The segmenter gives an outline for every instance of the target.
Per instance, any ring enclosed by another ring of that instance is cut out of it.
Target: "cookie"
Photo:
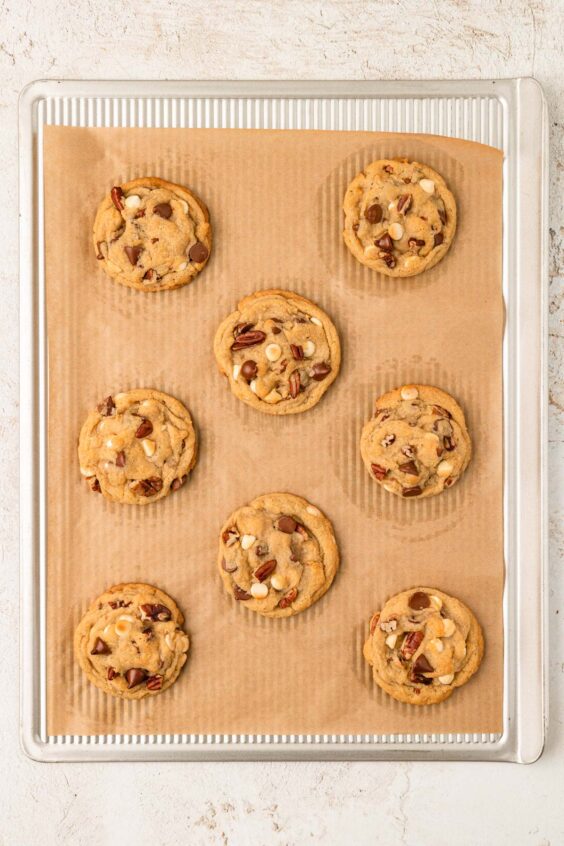
[[[446,255],[454,237],[457,221],[456,203],[443,178],[427,165],[402,159],[384,159],[370,163],[350,184],[344,197],[345,226],[343,234],[346,245],[359,262],[385,275],[397,277],[413,276],[433,267]]]
[[[93,240],[96,257],[107,274],[119,283],[135,289],[149,292],[173,289],[189,283],[204,267],[208,260],[211,248],[212,236],[208,211],[202,201],[186,188],[155,177],[143,177],[112,188],[99,206],[94,223]]]
[[[374,417],[366,423],[362,431],[360,447],[363,460],[372,477],[388,491],[406,498],[419,498],[436,495],[456,483],[468,465],[471,455],[471,444],[462,409],[451,396],[438,388],[425,385],[407,385],[388,392],[376,400]]]
[[[75,654],[79,664],[90,681],[105,692],[126,699],[137,699],[163,692],[174,683],[186,661],[190,641],[183,629],[184,618],[174,601],[158,588],[140,583],[114,585],[93,602],[76,629],[74,640]]]
[[[182,486],[196,461],[197,451],[196,435],[189,412],[179,401],[164,393],[150,389],[137,389],[106,397],[88,416],[80,432],[78,450],[80,469],[92,490],[115,502],[138,504],[148,504],[164,497],[171,491],[176,491]]]
[[[318,509],[299,496],[287,493],[273,493],[259,497],[234,512],[223,525],[220,535],[218,567],[226,591],[249,609],[268,617],[288,617],[307,609],[328,590],[334,579],[339,563],[339,555],[331,523]]]
[[[481,628],[472,612],[460,601],[434,588],[418,587],[397,594],[388,600],[381,611],[374,614],[370,621],[369,634],[363,649],[364,657],[372,667],[374,681],[388,694],[399,701],[416,705],[426,705],[440,702],[448,698],[456,688],[466,683],[479,667],[484,653],[484,642]]]
[[[269,414],[282,415],[306,411],[318,402],[337,376],[340,366],[340,344],[336,329],[329,317],[312,302],[296,294],[280,290],[265,290],[245,297],[238,305],[237,310],[224,320],[216,332],[214,350],[219,369],[228,379],[232,393],[252,407]]]

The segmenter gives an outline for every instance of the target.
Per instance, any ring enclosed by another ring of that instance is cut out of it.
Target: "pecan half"
[[[161,604],[154,604],[149,603],[140,605],[141,619],[144,620],[150,619],[154,622],[166,622],[170,621],[172,617],[172,613],[169,608]]]
[[[424,632],[421,630],[407,633],[402,644],[400,652],[403,658],[410,660],[421,644],[424,638]]]
[[[370,634],[373,634],[375,630],[378,623],[380,617],[380,613],[376,612],[371,618],[369,624],[369,628]]]
[[[285,608],[291,605],[295,600],[298,594],[298,589],[294,587],[283,596],[278,603],[278,607]]]
[[[254,575],[260,583],[264,581],[275,571],[278,562],[274,559],[272,559],[263,563],[254,571]]]
[[[290,374],[289,381],[289,390],[291,398],[296,398],[300,392],[301,382],[300,375],[299,371],[295,370]]]
[[[388,470],[384,468],[377,464],[373,463],[371,467],[373,473],[377,479],[377,480],[381,481],[387,476]]]
[[[146,682],[146,686],[148,690],[155,691],[161,690],[163,683],[163,676],[158,674],[149,677]]]
[[[251,594],[248,593],[240,587],[235,582],[233,585],[233,594],[235,599],[239,601],[244,601],[248,600],[252,598]]]
[[[330,365],[326,362],[322,362],[320,363],[316,363],[312,368],[310,372],[311,377],[316,381],[322,381],[330,374],[332,369]]]
[[[407,498],[410,497],[414,497],[419,495],[423,492],[421,486],[415,486],[408,488],[404,488],[402,491],[402,495]]]
[[[138,480],[131,485],[131,489],[133,492],[142,496],[152,496],[160,492],[163,486],[163,480],[158,477],[152,477],[142,480]]]
[[[412,204],[412,194],[403,194],[398,198],[397,207],[398,212],[401,213],[403,210],[403,214],[406,214]]]
[[[235,351],[254,346],[263,343],[266,338],[266,334],[259,330],[251,331],[250,330],[239,334],[231,346],[231,350]]]
[[[123,198],[123,192],[120,186],[114,186],[111,190],[111,198],[113,203],[115,207],[118,211],[122,211],[124,209]]]
[[[233,528],[226,529],[222,534],[222,540],[227,547],[234,545],[239,539],[240,535],[236,528],[232,527]]]
[[[125,452],[122,450],[117,453],[116,458],[116,466],[122,468],[125,466],[126,462],[126,457]]]
[[[303,349],[302,345],[290,344],[291,351],[294,359],[297,360],[303,360],[304,356]]]
[[[183,477],[177,478],[174,479],[171,484],[171,490],[173,491],[177,491],[183,486],[187,479],[187,475],[184,475]]]

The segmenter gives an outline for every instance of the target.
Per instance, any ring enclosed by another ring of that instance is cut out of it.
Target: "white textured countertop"
[[[3,485],[0,506],[0,629],[2,694],[0,698],[0,776],[2,783],[1,846],[155,843],[226,844],[407,844],[411,846],[476,843],[546,846],[564,843],[563,761],[564,644],[560,606],[564,598],[564,479],[564,238],[564,116],[562,43],[564,35],[563,0],[433,0],[340,0],[244,0],[153,0],[107,4],[89,0],[1,0],[0,5],[0,163],[2,194],[0,213],[4,233],[0,349],[0,476]],[[550,109],[551,177],[550,240],[550,638],[551,722],[546,752],[535,765],[389,763],[41,765],[25,758],[18,744],[17,649],[18,603],[18,452],[17,95],[26,82],[43,77],[61,78],[310,79],[493,78],[534,75],[544,87]]]

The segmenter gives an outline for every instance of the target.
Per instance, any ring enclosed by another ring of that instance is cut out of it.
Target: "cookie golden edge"
[[[454,693],[455,689],[467,683],[478,670],[482,662],[485,652],[485,642],[482,628],[472,610],[463,602],[439,589],[426,586],[418,586],[400,592],[389,597],[384,604],[383,609],[387,603],[419,591],[439,596],[443,601],[457,605],[468,615],[470,622],[470,627],[467,640],[467,654],[471,653],[471,657],[449,685],[433,686],[433,689],[425,688],[424,702],[418,695],[389,684],[383,679],[378,674],[372,660],[372,643],[373,635],[369,634],[363,646],[363,656],[371,667],[373,680],[385,693],[400,702],[420,707],[437,704],[446,700]],[[371,619],[380,611],[375,611],[370,618]]]
[[[184,659],[173,676],[166,680],[158,691],[152,691],[146,688],[119,691],[115,690],[105,678],[96,676],[91,669],[91,663],[88,657],[88,642],[91,625],[90,620],[95,621],[99,608],[99,604],[107,602],[117,594],[130,592],[134,593],[141,592],[151,594],[157,602],[166,606],[171,611],[172,619],[181,629],[184,625],[185,619],[176,602],[167,593],[153,585],[141,582],[127,582],[114,585],[98,596],[88,607],[75,630],[73,641],[75,659],[89,681],[99,689],[117,699],[138,700],[146,697],[159,695],[172,686],[178,678],[186,662],[191,643],[190,638],[186,632],[188,647],[184,655]]]
[[[333,322],[326,312],[310,300],[294,292],[278,289],[267,289],[247,295],[238,304],[236,310],[227,316],[218,327],[214,339],[214,354],[220,373],[227,378],[231,393],[239,400],[263,413],[276,416],[302,413],[314,407],[323,397],[338,376],[341,364],[341,347],[338,332]],[[332,372],[319,384],[320,390],[301,406],[287,404],[269,405],[252,394],[248,395],[240,391],[233,377],[230,355],[222,352],[222,343],[226,335],[229,336],[240,319],[242,311],[260,299],[267,297],[281,297],[296,304],[299,308],[318,318],[322,323],[331,353]]]
[[[343,209],[345,216],[345,223],[343,231],[343,239],[348,249],[358,262],[383,275],[398,278],[414,277],[423,273],[437,265],[446,255],[451,246],[455,236],[458,222],[456,201],[445,180],[439,173],[429,166],[415,160],[399,157],[388,159],[381,159],[373,161],[351,181],[346,191],[343,203]],[[362,193],[362,182],[370,171],[385,164],[397,164],[398,162],[411,164],[421,169],[427,178],[433,180],[447,212],[447,220],[444,243],[433,250],[424,266],[412,271],[398,267],[394,268],[382,267],[380,262],[366,258],[363,248],[360,244],[353,229],[353,225],[358,222],[358,215],[355,210],[358,206],[358,201]]]
[[[340,565],[340,557],[332,523],[320,509],[302,497],[291,493],[278,492],[259,496],[248,503],[244,503],[232,512],[220,529],[218,542],[219,548],[217,563],[218,571],[225,590],[235,602],[244,606],[249,610],[269,618],[284,618],[303,613],[322,597],[332,585]],[[223,551],[221,539],[223,533],[233,525],[233,521],[240,509],[248,506],[258,509],[262,508],[283,514],[289,512],[299,518],[300,522],[317,538],[322,554],[326,578],[323,584],[304,607],[294,611],[292,606],[267,612],[260,610],[260,600],[250,600],[242,601],[236,600],[229,575],[222,568]],[[316,514],[311,513],[308,508],[316,510]]]
[[[188,425],[192,451],[191,458],[182,475],[189,476],[198,461],[199,443],[198,436],[191,413],[181,401],[170,395],[158,390],[150,388],[139,388],[126,391],[119,391],[112,395],[114,399],[120,395],[126,395],[133,402],[141,401],[145,399],[156,399],[168,405],[176,415],[186,421]],[[148,505],[166,497],[172,492],[170,487],[166,490],[162,489],[159,493],[151,497],[138,497],[131,502],[112,495],[101,486],[101,493],[108,502],[115,502],[124,505]],[[101,412],[95,408],[87,416],[81,428],[78,440],[78,452],[79,468],[84,466],[83,457],[84,443]],[[85,478],[81,474],[81,479]]]
[[[177,194],[188,203],[190,208],[197,209],[202,218],[197,224],[196,231],[197,238],[208,248],[208,254],[205,260],[199,263],[194,263],[195,271],[190,273],[190,266],[177,281],[165,284],[141,284],[130,280],[123,274],[115,274],[108,268],[106,259],[102,259],[97,262],[111,279],[122,285],[142,292],[151,293],[180,288],[190,283],[197,277],[207,264],[211,255],[213,239],[209,211],[205,203],[187,187],[155,177],[146,176],[134,179],[120,185],[121,189],[126,193],[139,187],[154,188],[164,188]],[[110,191],[98,205],[93,227],[92,238],[95,256],[98,252],[96,233],[99,220],[105,211],[113,206]]]
[[[383,394],[375,399],[373,417],[366,422],[363,427],[360,440],[360,451],[363,462],[371,478],[377,484],[385,490],[383,483],[373,477],[370,469],[371,465],[370,457],[366,453],[365,447],[367,436],[373,425],[373,418],[378,410],[401,401],[401,390],[412,388],[417,390],[421,398],[433,404],[441,405],[450,413],[459,426],[464,439],[465,449],[465,460],[452,488],[459,482],[471,461],[473,449],[464,414],[462,408],[454,397],[445,391],[435,386],[412,383],[402,385]],[[431,496],[437,496],[445,492],[443,491],[424,490],[422,494],[407,498],[411,500],[419,500]],[[402,499],[406,499],[397,491],[385,491]]]

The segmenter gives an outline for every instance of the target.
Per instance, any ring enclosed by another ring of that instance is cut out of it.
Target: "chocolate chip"
[[[381,205],[377,204],[373,204],[366,209],[364,215],[366,219],[369,223],[374,224],[379,223],[382,219],[383,215],[383,211]]]
[[[451,413],[443,407],[438,405],[434,405],[431,412],[435,415],[442,416],[451,419],[452,417]]]
[[[131,668],[125,672],[124,676],[128,684],[128,689],[131,689],[137,686],[145,680],[147,676],[146,670],[139,668]]]
[[[391,251],[393,248],[393,241],[388,233],[380,238],[375,240],[375,245],[381,249],[387,252]]]
[[[124,250],[132,266],[135,266],[142,251],[142,246],[125,246]]]
[[[446,436],[447,437],[443,437],[443,441],[444,447],[447,451],[452,451],[454,450],[456,445],[455,444],[454,440],[450,437]]]
[[[331,367],[327,362],[322,362],[314,365],[310,372],[311,377],[316,381],[321,381],[325,379],[331,372]]]
[[[296,520],[290,516],[284,515],[278,519],[276,526],[278,530],[288,534],[291,534],[296,531],[298,524]]]
[[[397,207],[398,212],[401,213],[403,209],[405,215],[411,206],[412,202],[412,194],[403,194],[398,198]]]
[[[135,434],[136,438],[140,439],[145,437],[153,432],[153,425],[151,421],[147,418],[143,418],[142,422],[138,427]]]
[[[110,654],[111,650],[107,643],[99,637],[97,637],[94,644],[91,654],[94,655]]]
[[[221,566],[224,571],[230,573],[234,572],[238,569],[238,565],[237,564],[233,562],[227,563],[225,558],[222,558]]]
[[[122,450],[117,453],[116,460],[116,466],[123,468],[125,465],[126,461],[126,457],[125,452]]]
[[[304,356],[303,349],[302,345],[290,344],[291,351],[294,359],[297,360],[303,360]]]
[[[401,472],[412,475],[419,475],[417,467],[414,461],[409,461],[402,464],[398,465],[398,468]]]
[[[266,334],[259,330],[251,331],[240,332],[231,346],[231,350],[235,351],[263,343],[266,338]]]
[[[154,635],[152,628],[149,626],[142,629],[142,634],[145,635],[145,636],[148,641],[153,639]]]
[[[266,555],[268,551],[268,546],[264,543],[258,543],[260,544],[256,544],[254,548],[255,554],[259,557]]]
[[[409,238],[408,241],[408,245],[410,249],[412,249],[425,246],[425,240],[423,239]]]
[[[407,488],[402,489],[402,495],[407,498],[408,497],[412,497],[419,496],[422,492],[422,488],[418,486]]]
[[[256,362],[252,360],[246,360],[241,367],[241,375],[249,382],[253,380],[256,376],[258,372],[258,366]]]
[[[123,197],[123,192],[120,186],[114,186],[111,190],[111,198],[114,205],[118,211],[122,211],[124,209],[124,205],[122,201]]]
[[[112,681],[112,680],[120,675],[114,668],[110,666],[107,671],[107,677],[108,681]]]
[[[171,484],[171,489],[172,491],[176,491],[180,489],[184,484],[186,482],[187,476],[188,475],[184,475],[183,477],[177,478],[174,479]]]
[[[208,249],[202,242],[197,242],[190,247],[188,255],[191,261],[198,263],[204,262],[207,258],[209,253]]]
[[[434,671],[434,669],[424,654],[420,654],[415,661],[413,665],[413,670],[417,673],[430,673]]]
[[[429,685],[433,682],[432,678],[427,677],[417,673],[412,673],[410,679],[413,682],[425,685]],[[416,689],[414,692],[419,693],[420,691]]]
[[[102,241],[98,241],[96,246],[97,248],[96,258],[99,260],[103,260],[104,259],[104,255],[102,253],[101,248],[101,244],[106,243]]]
[[[384,253],[381,257],[382,259],[386,264],[389,268],[394,268],[396,264],[396,260],[394,256],[389,253]]]
[[[103,416],[111,416],[116,408],[115,404],[111,395],[106,397],[102,402],[98,404],[97,409],[99,413]]]
[[[248,593],[237,585],[235,582],[233,585],[233,594],[235,599],[239,601],[244,601],[248,600],[252,598],[251,594]]]
[[[158,674],[148,678],[146,684],[147,689],[152,691],[156,691],[161,690],[163,683],[163,676]]]
[[[100,485],[99,480],[95,477],[91,484],[91,490],[94,492],[101,493],[101,489]]]
[[[275,334],[276,335],[281,333],[281,328],[277,326],[273,326],[271,330],[273,334]]]
[[[248,323],[240,323],[236,324],[233,330],[233,334],[234,338],[240,337],[238,336],[247,332],[254,327],[255,324],[247,322]]]
[[[172,208],[169,202],[164,202],[158,204],[153,207],[153,212],[159,216],[164,219],[169,219],[172,214]]]
[[[260,583],[261,582],[265,581],[272,573],[276,568],[277,562],[274,558],[263,563],[254,571],[254,575]]]
[[[442,244],[444,240],[444,237],[442,233],[436,233],[434,236],[434,247],[438,246]]]
[[[438,211],[439,217],[443,226],[446,225],[447,220],[447,216],[446,209],[445,209],[438,207]]]
[[[383,167],[383,170],[388,173],[392,173],[394,172],[394,168],[390,165],[388,164]]]
[[[154,271],[153,269],[148,269],[150,270],[147,270],[143,277],[144,280],[149,280],[149,281],[153,279]]]
[[[430,600],[429,596],[425,593],[421,591],[417,591],[410,596],[408,603],[409,607],[414,610],[422,610],[430,606]]]
[[[289,390],[291,398],[295,398],[299,395],[301,384],[300,373],[296,370],[290,374],[289,379]]]
[[[371,466],[372,471],[378,480],[381,481],[387,476],[388,470],[384,468],[377,464],[373,463]]]

